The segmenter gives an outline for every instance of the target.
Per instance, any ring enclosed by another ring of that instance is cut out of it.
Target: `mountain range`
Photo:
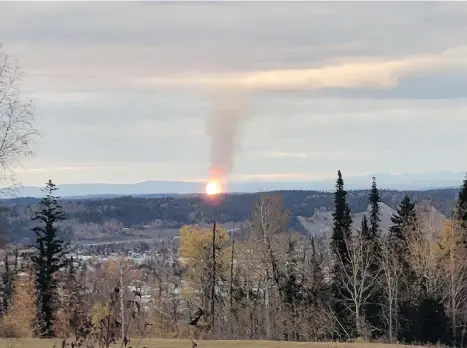
[[[204,183],[181,181],[146,181],[133,184],[112,184],[100,183],[78,184],[59,184],[59,196],[68,198],[81,197],[93,198],[123,196],[146,196],[171,195],[204,192]],[[465,174],[464,172],[446,172],[414,174],[410,173],[396,174],[378,174],[363,176],[344,177],[346,190],[368,189],[371,185],[372,176],[376,177],[379,189],[418,190],[460,187]],[[240,181],[229,183],[228,192],[247,193],[262,191],[285,190],[303,190],[334,191],[335,179],[316,181]],[[43,197],[41,187],[27,186],[18,189],[14,194],[18,197]]]

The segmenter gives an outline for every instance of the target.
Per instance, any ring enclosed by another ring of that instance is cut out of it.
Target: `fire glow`
[[[216,195],[222,192],[222,188],[220,182],[217,180],[211,180],[207,183],[206,188],[206,193],[209,197],[210,196]]]

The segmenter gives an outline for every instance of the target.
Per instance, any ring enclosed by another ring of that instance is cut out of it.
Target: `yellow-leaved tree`
[[[180,230],[180,242],[179,251],[180,261],[188,267],[188,279],[185,280],[189,282],[195,287],[202,282],[204,273],[210,273],[209,266],[212,266],[213,252],[212,248],[213,244],[213,228],[205,228],[195,225],[185,225]],[[229,238],[227,231],[222,228],[216,228],[215,240],[216,258],[217,274],[222,275],[226,272],[225,265],[229,261],[230,254],[227,245]]]
[[[443,281],[443,295],[447,310],[451,320],[451,325],[453,337],[457,337],[458,330],[465,325],[466,315],[460,316],[465,312],[467,288],[467,257],[465,247],[463,243],[463,232],[461,222],[453,220],[447,220],[442,229],[439,243],[438,256],[438,262]]]
[[[213,228],[205,228],[195,225],[185,225],[180,230],[180,238],[179,255],[181,263],[188,267],[185,274],[182,294],[191,306],[195,306],[201,308],[204,314],[210,313],[211,325],[213,327],[215,320],[214,318],[219,316],[219,312],[213,309],[223,305],[218,300],[223,297],[218,295],[219,292],[225,291],[228,286],[227,277],[229,269],[230,247],[226,246],[229,239],[227,231],[222,228],[216,228],[215,233],[215,239],[213,244]]]

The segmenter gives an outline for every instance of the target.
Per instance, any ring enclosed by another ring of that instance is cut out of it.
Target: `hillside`
[[[333,211],[329,211],[325,209],[317,209],[311,217],[298,216],[297,218],[305,229],[309,235],[320,237],[330,237],[333,227]],[[415,206],[420,215],[421,214],[430,216],[430,219],[438,229],[440,228],[446,219],[445,215],[430,204],[430,202],[422,201]],[[397,211],[384,203],[380,202],[380,226],[383,233],[387,233],[393,224],[391,218]],[[356,230],[360,229],[364,215],[369,216],[371,208],[369,204],[365,211],[353,214],[353,221],[352,228]]]
[[[211,223],[214,207],[207,202],[201,194],[181,196],[148,198],[127,196],[115,198],[75,199],[62,200],[62,204],[68,220],[62,224],[62,232],[68,240],[99,240],[106,239],[115,240],[123,238],[154,238],[176,234],[178,228],[185,224],[202,223]],[[333,209],[333,193],[314,191],[276,191],[270,193],[282,196],[283,202],[290,215],[290,228],[306,234],[309,229],[311,221],[325,230],[331,216],[329,212]],[[34,224],[30,219],[37,208],[38,198],[18,198],[2,201],[3,205],[0,209],[1,226],[12,241],[29,242],[33,234],[30,230]],[[417,203],[429,200],[440,213],[448,215],[459,189],[439,189],[426,191],[408,191],[380,190],[382,202],[388,207],[382,206],[384,211],[383,222],[387,225],[391,214],[406,193]],[[244,221],[250,216],[252,208],[259,197],[258,192],[249,194],[230,194],[224,195],[216,208],[217,217],[220,222],[232,224]],[[368,205],[368,190],[348,191],[349,203],[357,225]]]
[[[327,236],[329,237],[332,232],[333,224],[333,211],[329,211],[324,209],[319,209],[309,218],[300,216],[297,218],[311,236]],[[383,202],[379,204],[381,212],[380,214],[381,224],[381,228],[383,232],[387,231],[392,224],[391,217],[396,211]],[[353,214],[353,223],[352,225],[353,229],[359,229],[361,225],[364,215],[369,216],[370,208],[370,204],[365,211]]]

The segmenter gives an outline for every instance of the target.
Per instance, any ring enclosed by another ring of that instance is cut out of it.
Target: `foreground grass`
[[[285,348],[390,348],[397,345],[378,344],[370,343],[331,343],[322,342],[318,343],[308,342],[299,342],[257,341],[197,341],[199,348]],[[0,339],[0,348],[53,348],[55,344],[58,348],[61,340],[21,339]],[[192,348],[190,340],[151,339],[147,339],[142,341],[139,347],[156,348]],[[396,346],[403,347],[401,344]],[[112,347],[121,347],[119,345]],[[131,342],[135,344],[137,342]]]

